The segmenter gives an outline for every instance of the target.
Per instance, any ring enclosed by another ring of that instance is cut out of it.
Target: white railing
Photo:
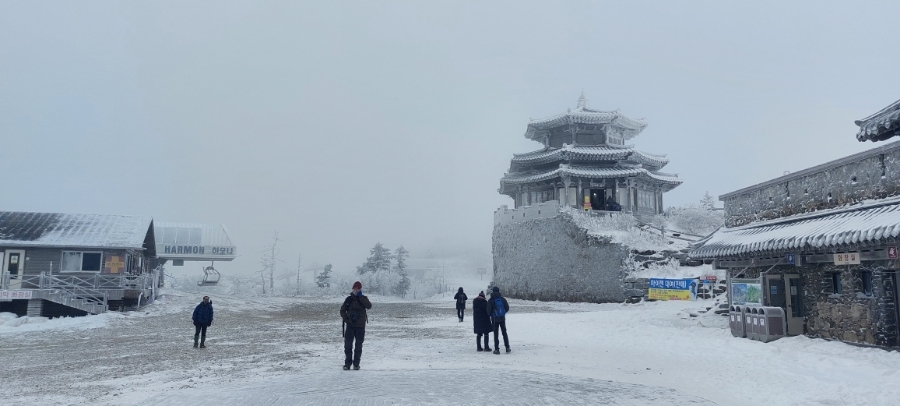
[[[13,280],[7,273],[0,276],[0,289],[26,289],[33,290],[36,294],[32,297],[48,300],[95,314],[102,313],[108,310],[109,290],[152,290],[154,285],[155,274],[133,275],[106,275],[96,274],[87,276],[79,275],[52,275],[43,273],[36,275],[20,275]],[[13,281],[18,286],[10,286]]]

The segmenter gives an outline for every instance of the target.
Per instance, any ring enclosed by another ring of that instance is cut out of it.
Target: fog
[[[239,259],[219,267],[225,274],[258,271],[260,253],[277,229],[284,269],[295,269],[298,252],[306,263],[333,263],[337,272],[352,272],[376,242],[409,248],[412,257],[472,254],[490,260],[493,210],[512,201],[496,191],[512,155],[541,148],[523,136],[529,120],[564,113],[584,90],[591,108],[614,110],[649,121],[649,127],[631,142],[646,152],[667,154],[672,162],[662,171],[679,174],[685,183],[663,197],[666,207],[698,201],[707,191],[714,196],[875,146],[856,142],[854,122],[900,98],[896,41],[900,3],[664,2],[363,2],[32,2],[0,1],[0,171],[4,180],[0,210],[147,215],[158,221],[224,223],[238,247]]]

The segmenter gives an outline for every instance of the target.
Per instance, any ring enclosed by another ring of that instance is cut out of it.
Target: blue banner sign
[[[696,297],[697,281],[694,279],[669,279],[651,278],[649,281],[648,298],[658,300],[694,300]]]

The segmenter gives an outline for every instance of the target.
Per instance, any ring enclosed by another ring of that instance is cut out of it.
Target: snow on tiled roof
[[[621,147],[603,145],[599,146],[575,146],[567,144],[560,148],[545,148],[540,150],[522,154],[514,154],[511,162],[525,164],[537,164],[553,162],[563,160],[622,160],[629,159],[639,163],[658,168],[665,166],[670,161],[665,156],[645,153],[634,149],[633,146]]]
[[[709,237],[689,254],[694,258],[705,258],[737,256],[763,252],[782,252],[820,250],[836,247],[868,243],[890,238],[895,239],[900,235],[900,198],[889,198],[852,207],[826,210],[757,223],[733,228],[722,228]]]
[[[544,130],[572,123],[583,124],[615,124],[623,128],[638,131],[643,130],[647,125],[647,121],[640,119],[632,119],[625,116],[618,111],[603,111],[595,110],[584,107],[579,107],[568,112],[544,119],[532,120],[528,126],[540,130]]]
[[[570,166],[562,163],[558,168],[541,172],[531,172],[506,174],[501,180],[501,183],[514,184],[531,183],[551,179],[565,175],[597,179],[610,178],[618,178],[638,176],[646,176],[667,183],[677,185],[683,182],[675,175],[654,172],[641,168],[631,168],[617,167],[601,168]]]
[[[68,247],[91,248],[123,248],[142,249],[152,222],[152,218],[139,216],[43,213],[19,212],[5,212],[0,212],[0,246],[15,247]]]
[[[874,141],[884,140],[891,137],[900,135],[900,100],[899,100],[872,115],[863,119],[854,121],[860,128],[856,137],[860,142],[869,140]]]

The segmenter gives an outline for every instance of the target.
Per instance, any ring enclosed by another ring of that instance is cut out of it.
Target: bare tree
[[[260,276],[262,283],[262,293],[266,295],[266,279],[268,279],[269,291],[274,294],[274,274],[277,267],[278,260],[277,257],[279,250],[277,246],[279,240],[277,230],[275,230],[272,243],[265,248],[262,252]]]
[[[296,296],[299,296],[300,294],[301,272],[302,270],[301,264],[302,266],[302,253],[298,255],[297,275],[296,280]]]

